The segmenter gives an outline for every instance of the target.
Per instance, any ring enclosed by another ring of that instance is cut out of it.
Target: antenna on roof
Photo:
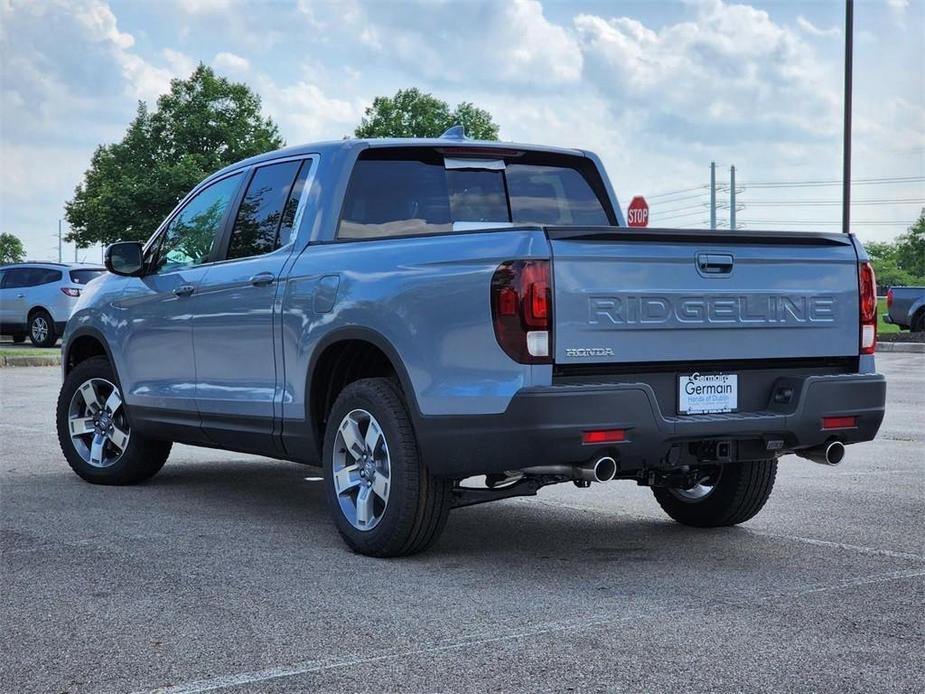
[[[465,132],[464,126],[460,124],[457,124],[446,130],[440,137],[443,139],[464,140],[468,139]]]

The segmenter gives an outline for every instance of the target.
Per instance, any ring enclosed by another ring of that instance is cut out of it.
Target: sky
[[[20,236],[31,259],[57,259],[57,224],[97,145],[120,140],[141,99],[152,105],[174,77],[187,77],[201,60],[232,80],[248,83],[261,97],[265,114],[275,120],[289,145],[350,135],[374,97],[413,86],[455,104],[466,100],[491,111],[505,140],[591,149],[602,157],[624,210],[633,195],[647,196],[652,226],[707,227],[710,161],[716,162],[720,226],[729,224],[729,169],[736,166],[737,223],[745,228],[840,230],[841,208],[844,6],[841,0],[737,3],[720,0],[657,1],[453,0],[300,0],[265,2],[226,0],[0,0],[0,230]],[[857,0],[855,8],[855,53],[852,220],[861,240],[887,240],[906,230],[925,204],[925,0]],[[78,251],[79,259],[99,260],[99,249]],[[74,247],[64,244],[64,259],[74,259]]]

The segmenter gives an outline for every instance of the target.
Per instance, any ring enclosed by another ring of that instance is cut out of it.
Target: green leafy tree
[[[923,209],[915,223],[911,225],[907,232],[898,237],[896,243],[896,262],[899,267],[920,281],[925,280],[925,209]]]
[[[262,115],[260,98],[245,85],[217,76],[211,68],[200,64],[187,80],[172,80],[170,92],[159,97],[154,112],[150,111],[144,102],[140,102],[134,118],[121,142],[98,147],[83,180],[76,188],[74,198],[66,204],[66,214],[71,230],[67,238],[81,246],[125,240],[143,240],[149,236],[183,196],[202,179],[216,170],[247,157],[279,148],[284,144],[273,121]]]
[[[879,286],[925,286],[925,210],[923,210],[916,222],[893,242],[873,242],[864,244],[875,270]]]
[[[494,122],[490,113],[467,102],[460,103],[452,111],[448,103],[415,88],[398,91],[393,97],[375,97],[372,106],[366,108],[365,115],[354,133],[356,137],[365,138],[398,137],[438,137],[449,128],[455,125],[463,125],[468,137],[480,140],[498,140],[499,126]]]
[[[0,264],[21,262],[25,256],[24,246],[19,238],[12,234],[4,232],[0,234]]]

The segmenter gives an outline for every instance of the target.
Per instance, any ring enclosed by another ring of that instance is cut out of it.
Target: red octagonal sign
[[[647,227],[649,218],[649,208],[644,196],[634,196],[628,207],[627,214],[627,222],[629,227]]]

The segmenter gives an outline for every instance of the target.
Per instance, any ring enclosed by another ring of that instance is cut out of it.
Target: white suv
[[[84,286],[91,280],[105,272],[103,267],[79,264],[37,263],[21,263],[10,265],[0,266],[0,334],[12,336],[14,342],[23,342],[27,334],[36,347],[52,347],[61,335]]]

